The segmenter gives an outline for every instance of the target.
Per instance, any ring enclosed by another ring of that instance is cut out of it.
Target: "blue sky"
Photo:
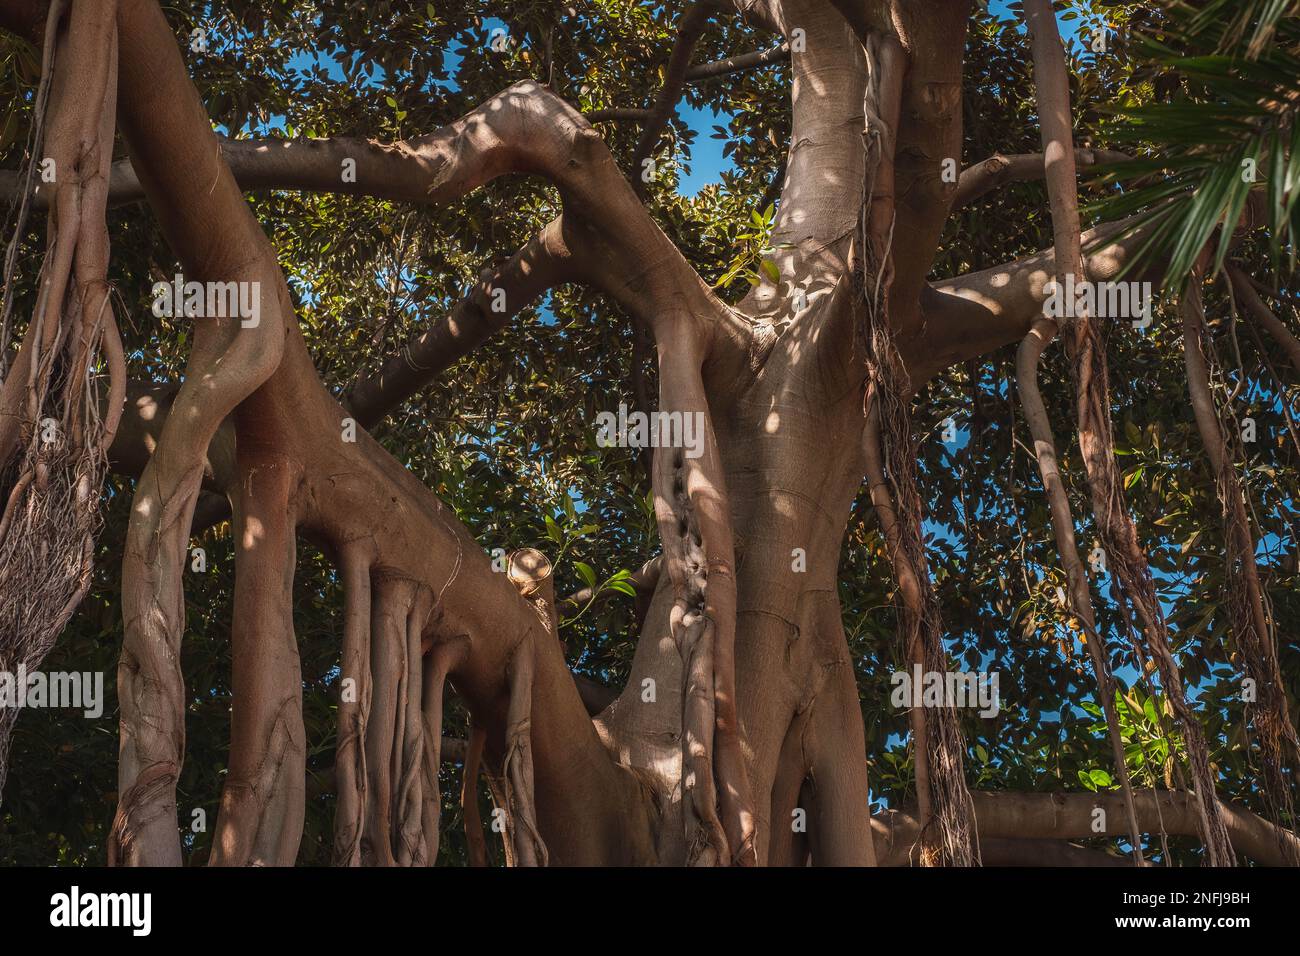
[[[711,136],[714,126],[727,127],[733,117],[730,112],[709,108],[698,108],[682,103],[679,107],[679,116],[696,134],[691,150],[689,172],[684,170],[678,184],[679,193],[693,197],[703,186],[719,182],[723,173],[735,168],[733,161],[724,155],[725,140],[715,139]],[[343,71],[328,55],[318,54],[316,58],[301,53],[292,63],[303,70],[309,68],[315,58],[325,66],[330,76],[340,81],[344,79]],[[456,69],[463,58],[463,47],[454,44],[444,51],[444,59],[449,75],[454,77]],[[1017,17],[1009,9],[1009,0],[990,0],[989,9],[992,14],[1006,18]],[[1077,41],[1078,21],[1061,19],[1057,16],[1062,33],[1071,43]],[[483,22],[482,35],[485,44],[494,29],[507,26],[503,21],[491,18]],[[375,85],[383,86],[382,73],[374,78]],[[445,86],[456,89],[454,79]]]

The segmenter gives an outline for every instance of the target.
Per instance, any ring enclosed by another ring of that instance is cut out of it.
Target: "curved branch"
[[[1041,317],[1057,270],[1055,250],[1048,248],[1033,255],[976,272],[934,282],[921,296],[926,331],[925,335],[906,334],[899,343],[914,381],[918,386],[946,367],[980,356],[1023,339],[1037,318]],[[1125,219],[1084,232],[1081,239],[1085,255],[1081,274],[1094,283],[1116,279],[1150,235],[1147,229],[1133,230],[1133,220]]]
[[[953,364],[975,358],[1025,337],[1052,291],[1048,286],[1056,272],[1054,249],[1047,249],[1032,255],[976,272],[937,281],[922,291],[924,330],[919,334],[909,329],[900,345],[918,384]],[[1122,274],[1133,280],[1159,281],[1163,275],[1164,263],[1153,259],[1137,272],[1126,271],[1152,236],[1152,227],[1135,216],[1099,225],[1082,234],[1083,264],[1076,274],[1095,284],[1115,280]],[[1234,242],[1260,220],[1258,205],[1260,193],[1252,191],[1233,229]]]
[[[1042,153],[997,154],[962,170],[952,202],[953,210],[962,207],[992,191],[1009,183],[1037,181],[1044,178],[1044,158]],[[1075,167],[1087,167],[1129,161],[1131,157],[1121,152],[1109,150],[1074,147]]]

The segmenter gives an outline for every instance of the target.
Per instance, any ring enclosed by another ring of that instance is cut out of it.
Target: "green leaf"
[[[594,569],[589,565],[584,562],[576,561],[574,565],[576,571],[585,584],[590,588],[596,588],[596,575]]]
[[[762,260],[761,265],[762,271],[772,282],[776,283],[780,281],[780,271],[776,264],[770,260]]]

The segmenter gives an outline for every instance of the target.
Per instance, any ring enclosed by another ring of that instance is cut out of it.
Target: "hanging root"
[[[757,861],[756,822],[736,705],[735,656],[737,613],[734,535],[723,466],[701,376],[703,346],[696,327],[658,326],[660,410],[671,415],[694,416],[702,426],[700,454],[692,457],[662,438],[652,463],[655,511],[674,600],[669,619],[670,632],[682,662],[681,793],[687,860],[692,865],[754,865]]]
[[[523,549],[510,554],[507,569],[509,581],[537,612],[539,627],[529,628],[511,656],[506,676],[509,690],[504,753],[499,772],[489,771],[487,778],[494,803],[504,818],[503,841],[507,866],[547,866],[549,857],[537,823],[531,738],[531,718],[536,639],[557,640],[558,622],[551,563],[536,549]],[[470,866],[487,866],[487,852],[478,805],[477,781],[487,738],[487,729],[471,721],[470,738],[465,759],[461,798]],[[451,665],[451,657],[434,665],[438,683]],[[430,723],[426,725],[426,739],[440,740],[440,712],[436,732]],[[437,776],[436,764],[429,772]],[[441,691],[437,692],[440,711]],[[455,653],[464,650],[457,644]]]
[[[423,724],[419,714],[419,691],[412,695],[410,685],[413,675],[417,687],[422,685],[419,635],[411,640],[411,618],[420,606],[418,586],[410,580],[380,575],[372,581],[374,600],[371,610],[371,645],[370,668],[373,691],[364,744],[368,786],[361,845],[361,865],[385,866],[408,865],[418,854],[418,827],[421,815],[418,798],[413,805],[402,789],[418,784],[423,750]],[[407,734],[412,696],[416,699],[414,708],[416,735]],[[412,661],[412,642],[416,653]]]
[[[440,842],[441,797],[439,783],[441,759],[444,690],[447,674],[465,648],[459,643],[453,646],[443,644],[435,645],[424,660],[421,708],[423,732],[423,770],[424,778],[422,816],[421,825],[425,840],[425,865],[432,866],[436,863]]]
[[[536,647],[534,641],[540,639],[558,640],[558,620],[551,563],[540,551],[530,548],[512,552],[507,568],[510,581],[538,615],[541,629],[530,629],[513,656],[508,677],[510,692],[505,752],[500,787],[507,811],[510,831],[511,861],[520,866],[547,866],[548,854],[537,825],[533,782],[534,778],[531,745],[531,713]]]
[[[1122,583],[1125,595],[1136,613],[1150,656],[1154,659],[1165,692],[1182,731],[1202,823],[1202,837],[1210,866],[1230,866],[1236,862],[1215,793],[1207,743],[1198,718],[1186,700],[1181,675],[1170,646],[1167,628],[1147,560],[1138,541],[1136,528],[1128,512],[1114,450],[1109,413],[1109,395],[1103,335],[1094,319],[1082,318],[1074,323],[1073,336],[1069,340],[1078,400],[1078,431],[1098,532],[1110,569]]]
[[[340,679],[339,721],[336,755],[338,801],[335,818],[335,840],[333,863],[339,866],[358,866],[361,862],[361,839],[367,795],[367,775],[364,743],[371,705],[370,656],[370,616],[371,588],[369,563],[358,544],[350,544],[341,549],[340,569],[345,591],[343,652]]]
[[[421,588],[415,594],[410,604],[406,622],[405,662],[398,705],[402,716],[394,743],[395,791],[394,819],[395,823],[394,851],[397,864],[401,866],[424,866],[430,863],[430,841],[436,839],[436,822],[432,839],[425,827],[427,806],[425,798],[426,774],[424,766],[427,739],[424,706],[425,679],[422,635],[433,605],[433,595]],[[436,784],[437,764],[433,769]]]
[[[1276,637],[1255,560],[1255,542],[1248,519],[1243,492],[1233,461],[1236,429],[1226,429],[1213,400],[1210,383],[1213,352],[1206,330],[1198,277],[1194,276],[1181,301],[1184,335],[1184,352],[1190,396],[1196,421],[1215,479],[1216,492],[1223,510],[1226,557],[1225,591],[1233,636],[1243,661],[1245,676],[1254,682],[1255,695],[1244,694],[1246,714],[1258,738],[1263,770],[1263,793],[1271,819],[1283,827],[1294,821],[1294,807],[1286,769],[1297,753],[1296,733],[1290,717],[1276,650]],[[1289,844],[1283,850],[1294,866],[1300,864]]]
[[[233,316],[195,318],[185,381],[178,390],[154,450],[136,484],[122,559],[122,608],[124,636],[118,675],[118,698],[121,711],[118,774],[119,800],[139,791],[136,785],[156,764],[179,770],[184,760],[186,689],[180,662],[186,619],[183,580],[191,523],[212,438],[230,414],[272,376],[285,353],[291,300],[274,253],[226,164],[200,98],[194,94],[171,27],[157,4],[135,3],[121,7],[122,41],[132,52],[120,61],[117,102],[122,106],[122,129],[132,148],[132,161],[160,215],[159,224],[185,270],[199,278],[259,283],[260,323],[247,329]],[[181,865],[182,851],[175,814],[175,777],[140,805],[140,823],[125,862],[134,865]],[[162,102],[168,105],[163,136],[141,135],[157,125]],[[185,224],[164,212],[180,203],[186,208]],[[221,229],[192,230],[186,226],[196,221],[220,223]],[[89,1],[88,8],[111,10],[114,4]]]
[[[1084,313],[1075,319],[1066,343],[1077,395],[1077,420],[1080,446],[1089,484],[1096,527],[1111,566],[1136,609],[1167,694],[1181,722],[1202,812],[1204,838],[1211,864],[1232,863],[1232,850],[1218,811],[1202,729],[1184,698],[1181,678],[1168,643],[1167,632],[1148,565],[1126,507],[1111,434],[1104,343],[1098,321]],[[1057,282],[1069,276],[1086,277],[1081,246],[1073,152],[1068,77],[1062,44],[1049,0],[1026,0],[1025,9],[1033,49],[1034,71],[1053,225]],[[1089,641],[1102,649],[1094,630]]]
[[[528,867],[547,866],[548,854],[538,828],[533,782],[534,778],[531,745],[531,710],[535,661],[534,632],[530,631],[517,649],[510,665],[509,676],[510,695],[507,720],[505,753],[501,775],[515,864]]]
[[[478,780],[486,738],[486,730],[471,721],[470,736],[463,771],[461,802],[466,837],[469,865],[473,867],[487,867],[487,854],[478,802]]]
[[[336,761],[339,799],[336,812],[334,863],[346,866],[432,866],[437,854],[440,811],[437,776],[440,758],[443,686],[448,672],[464,648],[456,641],[427,645],[425,635],[436,604],[432,591],[413,580],[374,572],[365,546],[354,541],[340,549],[340,565],[345,585],[345,627]]]
[[[37,303],[16,361],[0,387],[0,649],[0,670],[37,669],[89,589],[107,450],[115,432],[125,395],[125,365],[106,280],[109,245],[105,214],[115,117],[117,56],[115,3],[75,0],[65,29],[60,27],[69,3],[50,3],[41,86],[37,98],[33,148],[25,174],[27,186],[5,260],[2,347],[7,347],[14,275],[36,164],[52,162],[54,171],[46,255],[41,271]],[[16,711],[0,714],[0,793],[6,778],[8,743]],[[106,418],[100,415],[100,395],[90,378],[102,364],[109,377]],[[49,132],[42,136],[48,109]]]
[[[868,385],[864,447],[871,495],[883,532],[902,603],[899,609],[900,631],[907,661],[928,673],[947,673],[948,663],[942,641],[939,611],[924,554],[920,504],[914,475],[915,450],[904,405],[902,423],[895,419],[891,439],[882,438],[877,387]],[[921,820],[921,861],[923,865],[972,866],[980,862],[971,799],[964,777],[963,756],[965,747],[953,702],[946,700],[941,707],[913,707],[910,714],[916,769],[916,783]],[[901,454],[890,454],[891,447],[904,449]],[[885,474],[886,459],[891,470]]]
[[[1016,371],[1023,409],[1035,446],[1035,456],[1048,500],[1057,550],[1065,570],[1069,608],[1081,626],[1098,689],[1117,775],[1121,783],[1135,865],[1144,865],[1141,837],[1115,706],[1115,689],[1104,642],[1098,630],[1087,577],[1077,551],[1071,507],[1058,469],[1054,437],[1038,385],[1038,368],[1043,352],[1060,330],[1054,320],[1039,318],[1018,349]],[[1049,4],[1039,0],[1031,0],[1025,7],[1031,38],[1044,160],[1052,214],[1056,259],[1056,281],[1063,289],[1072,275],[1082,275],[1082,256],[1069,91],[1063,50]]]
[[[674,587],[675,602],[670,613],[670,631],[682,661],[682,755],[681,782],[688,865],[715,866],[730,861],[726,836],[716,810],[717,797],[713,769],[713,743],[716,720],[714,684],[713,629],[706,611],[707,566],[700,529],[686,485],[686,462],[682,449],[659,449],[655,456],[656,509],[663,538],[668,571]]]
[[[54,71],[57,40],[59,36],[58,24],[67,8],[67,0],[52,0],[48,8],[42,55],[42,71],[33,106],[33,117],[23,164],[19,177],[22,184],[15,217],[15,223],[6,248],[3,270],[3,292],[0,296],[0,381],[8,376],[12,330],[11,326],[14,286],[13,279],[31,208],[36,185],[37,158],[45,155],[43,148],[49,93]],[[2,422],[0,428],[11,426],[8,422]]]
[[[1021,401],[1035,447],[1036,458],[1049,504],[1057,549],[1065,569],[1070,610],[1081,624],[1098,689],[1098,696],[1102,705],[1116,773],[1121,783],[1135,864],[1144,865],[1141,837],[1118,719],[1115,710],[1115,687],[1103,641],[1098,630],[1086,575],[1077,550],[1069,501],[1058,469],[1055,445],[1048,417],[1038,386],[1038,365],[1044,350],[1057,333],[1056,323],[1040,318],[1022,342],[1017,354],[1017,379]]]
[[[894,222],[894,139],[899,119],[905,56],[896,38],[871,33],[866,46],[869,77],[864,104],[867,179],[853,271],[860,311],[856,343],[864,357],[866,371],[864,447],[871,497],[883,531],[902,604],[899,609],[900,630],[907,660],[930,672],[948,671],[938,604],[929,575],[923,540],[921,500],[916,482],[916,448],[910,420],[910,381],[893,338],[889,305],[892,270],[891,247]],[[921,860],[924,865],[975,865],[979,859],[970,794],[966,785],[963,766],[964,742],[951,700],[927,712],[915,706],[911,713],[918,799],[922,817]]]
[[[300,473],[282,461],[256,461],[247,453],[241,455],[240,472],[234,497],[235,587],[231,634],[232,670],[231,736],[229,769],[223,786],[210,864],[229,866],[290,866],[297,858],[305,812],[306,744],[302,713],[302,671],[293,622],[293,584],[296,561],[296,529],[288,506]]]

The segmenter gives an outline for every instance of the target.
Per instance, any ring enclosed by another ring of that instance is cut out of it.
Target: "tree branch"
[[[756,51],[693,66],[686,71],[684,79],[688,84],[787,61],[790,56],[789,44],[783,42],[775,46],[764,50]]]
[[[675,106],[681,96],[692,53],[716,8],[713,0],[699,0],[683,16],[665,71],[665,78],[647,117],[640,137],[634,149],[630,173],[636,194],[644,199],[647,184],[643,174],[643,164],[651,155],[665,127],[675,112]]]
[[[899,342],[914,383],[918,386],[944,368],[988,353],[1005,345],[1022,340],[1041,313],[1056,271],[1055,250],[1047,249],[1033,255],[984,270],[934,282],[921,298],[926,334],[920,335],[909,330]],[[1113,280],[1120,274],[1149,235],[1144,228],[1119,237],[1134,224],[1128,219],[1097,227],[1083,234],[1084,276],[1094,283]]]
[[[901,330],[920,324],[919,303],[951,207],[956,184],[943,182],[942,170],[945,159],[961,157],[962,131],[962,78],[966,35],[971,13],[971,0],[935,0],[922,4],[892,0],[892,17],[910,66],[905,77],[899,127],[896,133],[895,187],[899,214],[893,238],[893,255],[895,262],[893,323]]]
[[[563,238],[563,217],[549,223],[505,263],[495,269],[487,269],[447,316],[381,362],[379,369],[359,378],[349,390],[344,402],[362,426],[371,429],[392,410],[463,357],[507,326],[512,318],[552,288],[577,274]]]
[[[986,194],[1011,182],[1024,182],[1040,180],[1044,175],[1044,161],[1042,153],[997,154],[962,170],[952,202],[952,209],[963,207]],[[1075,147],[1074,153],[1076,167],[1087,167],[1122,162],[1132,159],[1127,154],[1109,150]]]
[[[1121,838],[1122,832],[1110,829],[1106,821],[1124,816],[1124,798],[1119,792],[1083,793],[1057,793],[981,792],[972,792],[980,838],[994,840],[1074,840],[1100,837]],[[1278,866],[1289,865],[1287,853],[1300,847],[1299,837],[1234,804],[1219,799],[1218,803],[1234,848],[1260,864]],[[1139,790],[1133,794],[1141,831],[1194,836],[1199,835],[1199,816],[1195,795],[1182,791]],[[912,810],[893,810],[871,817],[882,865],[904,865],[919,834],[919,824]],[[1104,827],[1100,832],[1096,829],[1099,819]],[[1094,812],[1099,809],[1105,812],[1100,817]]]

